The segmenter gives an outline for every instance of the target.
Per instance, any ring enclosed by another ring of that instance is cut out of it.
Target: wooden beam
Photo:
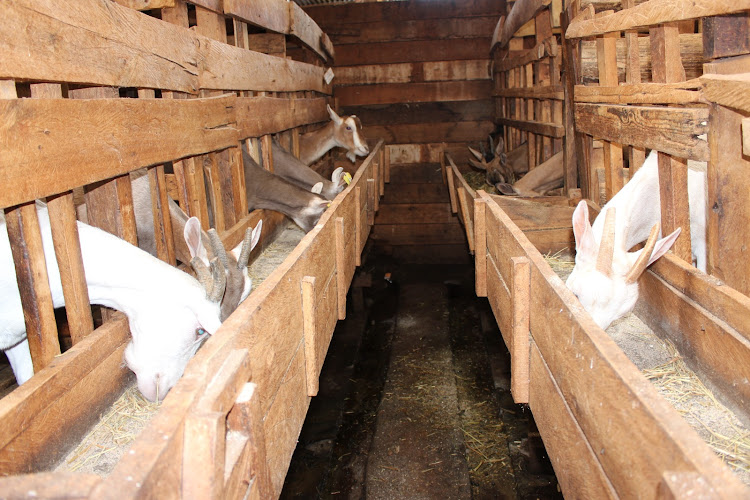
[[[703,93],[708,100],[727,107],[742,111],[746,113],[750,113],[750,73],[743,73],[730,75],[706,74],[699,79],[703,86]]]
[[[682,2],[675,2],[671,0],[652,0],[631,8],[593,19],[573,19],[565,34],[566,38],[582,38],[614,32],[618,32],[640,28],[646,28],[664,23],[703,18],[750,10],[750,0],[692,0],[688,10]]]
[[[709,156],[707,142],[697,137],[708,132],[708,110],[700,108],[666,108],[587,104],[576,104],[575,109],[577,129],[596,138],[613,141],[620,141],[625,144],[661,151],[677,157],[684,157],[699,161],[707,161]]]
[[[505,21],[499,31],[497,40],[493,39],[490,45],[490,50],[505,47],[509,41],[520,28],[535,17],[538,12],[550,5],[551,0],[517,0],[513,5]]]
[[[615,86],[597,86],[575,85],[575,102],[622,104],[679,104],[706,103],[707,94],[701,91],[706,84],[703,80],[694,79],[689,81],[667,84],[655,83],[622,84]]]
[[[489,98],[492,86],[490,80],[476,80],[474,81],[460,81],[438,82],[380,84],[376,86],[366,85],[347,86],[337,88],[336,93],[340,105],[345,106],[377,105],[382,104],[430,102],[447,102],[480,100]]]
[[[517,120],[504,118],[499,118],[494,121],[500,124],[518,129],[524,131],[555,138],[563,137],[566,129],[561,125],[554,123],[545,123],[541,122]]]
[[[30,199],[41,198],[123,174],[141,167],[233,146],[238,142],[234,113],[235,97],[180,100],[156,99],[19,99],[0,102],[0,115],[14,117],[1,125],[5,152],[0,160],[0,184],[15,187],[0,194],[0,207],[12,206]],[[179,140],[183,137],[191,137],[190,141]],[[53,163],[56,169],[45,168]]]

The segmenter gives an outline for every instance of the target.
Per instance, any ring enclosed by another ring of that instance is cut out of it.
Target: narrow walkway
[[[389,370],[377,416],[377,427],[371,448],[366,473],[367,498],[374,500],[399,498],[430,499],[440,496],[447,498],[470,498],[470,478],[464,454],[465,448],[460,428],[458,400],[449,334],[449,315],[445,284],[411,284],[401,287]]]

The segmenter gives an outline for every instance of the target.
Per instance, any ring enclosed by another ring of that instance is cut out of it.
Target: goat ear
[[[260,220],[257,225],[252,231],[248,246],[249,248],[245,249],[244,244],[244,240],[231,250],[231,252],[238,263],[238,267],[242,268],[247,266],[247,261],[252,250],[257,244],[260,238],[262,230],[262,220]],[[246,251],[246,255],[243,255],[243,251]]]
[[[505,183],[496,183],[495,186],[498,191],[499,192],[504,195],[513,196],[517,195],[518,194],[515,190],[511,184]]]
[[[195,217],[190,217],[186,223],[184,229],[184,238],[190,252],[191,258],[197,257],[208,263],[208,255],[202,241],[202,231],[200,221]]]
[[[481,161],[484,157],[480,152],[470,147],[469,146],[469,150],[476,158],[476,159]]]
[[[498,143],[496,147],[495,148],[495,155],[499,157],[502,153],[504,155],[503,151],[504,147],[504,141],[502,137],[498,137]]]
[[[342,121],[341,117],[329,106],[331,105],[327,105],[327,109],[331,119],[334,122],[338,125],[340,125]]]
[[[671,233],[667,236],[657,241],[652,252],[648,262],[647,267],[657,260],[667,252],[675,242],[677,238],[681,232],[681,228],[677,228],[676,230]],[[642,250],[637,251],[639,252],[635,252],[637,256]]]
[[[339,185],[341,180],[341,177],[343,173],[343,167],[337,167],[333,172],[331,178],[332,183],[335,185]]]
[[[485,171],[487,168],[486,164],[482,164],[470,158],[469,161],[470,164],[474,167],[480,170]]]
[[[323,184],[322,182],[318,182],[311,188],[311,192],[317,194],[321,194],[322,192]]]
[[[573,229],[576,242],[576,249],[577,253],[583,253],[595,256],[598,252],[598,250],[591,226],[589,222],[589,215],[588,206],[585,200],[581,200],[574,211],[572,219]]]

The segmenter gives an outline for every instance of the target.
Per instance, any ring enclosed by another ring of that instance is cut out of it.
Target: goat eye
[[[206,330],[202,328],[198,328],[196,331],[196,335],[199,337],[204,335],[208,332]]]
[[[346,126],[346,130],[349,131],[351,131],[352,130],[350,126]]]

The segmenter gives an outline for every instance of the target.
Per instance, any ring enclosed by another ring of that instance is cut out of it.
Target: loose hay
[[[107,476],[142,430],[159,409],[161,403],[153,403],[143,398],[134,383],[116,400],[110,408],[82,440],[80,444],[67,456],[56,469],[62,472],[78,472],[96,474],[102,476]]]
[[[265,249],[261,252],[258,256],[248,267],[248,273],[252,281],[253,289],[257,288],[285,259],[297,245],[306,233],[290,220],[287,225],[274,241]]]
[[[484,173],[480,172],[468,171],[470,172],[461,173],[469,186],[476,191],[477,190],[483,190],[489,194],[499,194],[495,187],[491,185],[486,182],[486,177]]]
[[[683,417],[708,445],[744,483],[750,484],[750,432],[739,420],[736,415],[719,402],[701,380],[685,363],[680,354],[672,343],[657,336],[636,315],[632,313],[612,323],[606,332],[641,371],[657,390]],[[575,263],[571,258],[558,254],[543,256],[550,266],[564,281],[572,271]]]

